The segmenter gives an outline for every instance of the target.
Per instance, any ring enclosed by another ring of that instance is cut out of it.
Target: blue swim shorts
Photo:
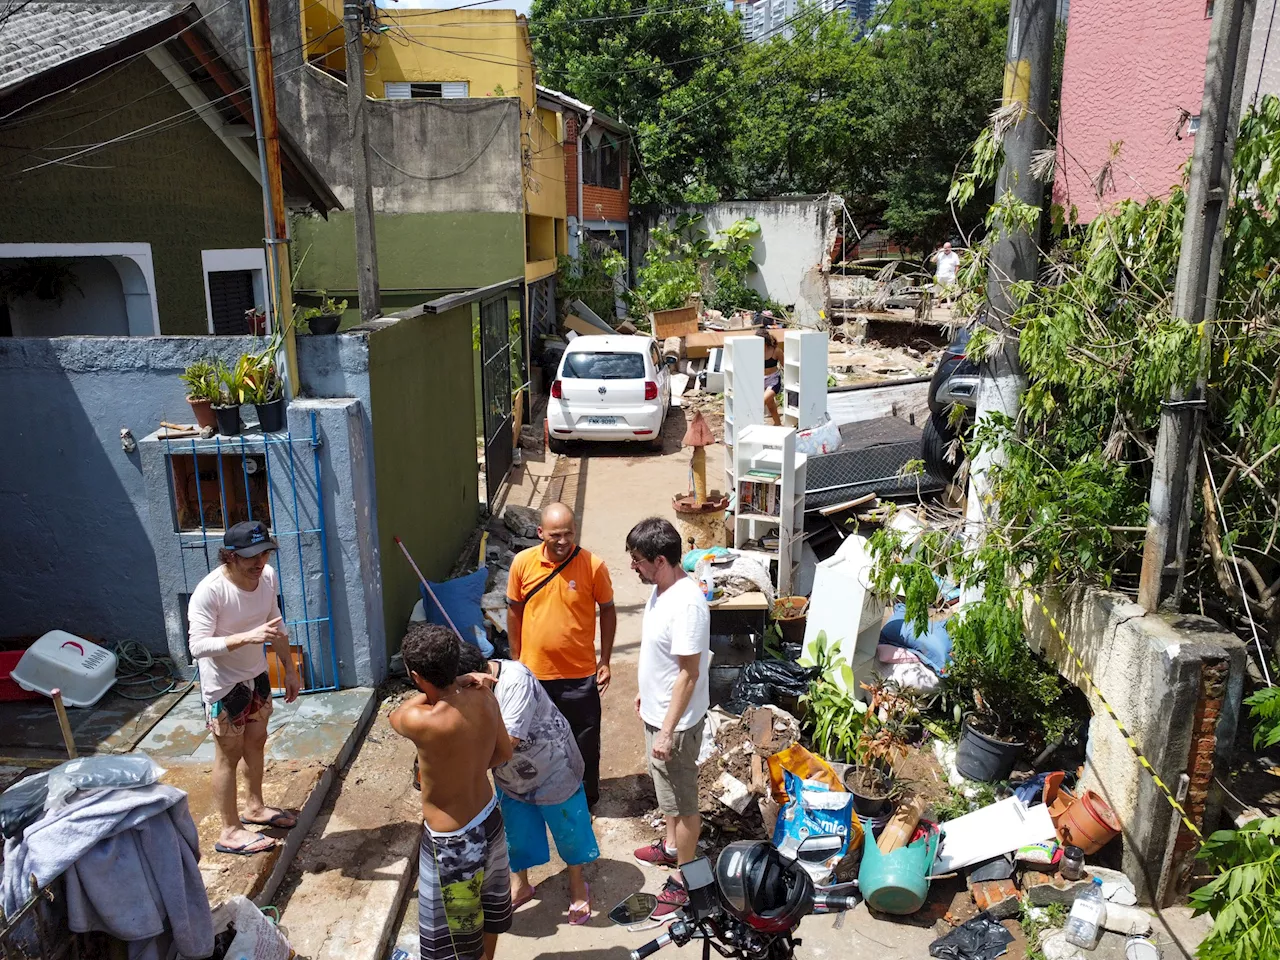
[[[580,785],[574,795],[560,804],[537,805],[513,798],[501,792],[501,809],[505,823],[511,871],[518,872],[550,862],[550,852],[547,835],[549,830],[561,859],[570,867],[596,861],[600,856],[587,805],[584,787]]]

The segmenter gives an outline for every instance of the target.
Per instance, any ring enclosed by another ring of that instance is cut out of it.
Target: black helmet
[[[767,841],[738,841],[725,846],[716,863],[716,879],[726,906],[732,914],[753,928],[765,932],[784,932],[794,928],[809,910],[814,896],[813,882],[800,864],[786,858]]]

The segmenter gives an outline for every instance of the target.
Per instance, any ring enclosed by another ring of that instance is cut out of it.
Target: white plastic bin
[[[115,653],[92,642],[60,630],[53,630],[40,637],[24,654],[11,674],[11,679],[24,689],[51,696],[53,689],[60,689],[64,704],[75,707],[88,707],[93,705],[115,684],[117,660]]]

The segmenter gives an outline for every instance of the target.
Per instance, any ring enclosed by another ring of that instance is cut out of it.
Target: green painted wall
[[[161,329],[163,334],[202,334],[208,331],[200,250],[261,247],[264,228],[261,192],[255,180],[203,121],[189,115],[189,105],[144,56],[74,91],[53,97],[0,130],[0,179],[5,183],[4,211],[0,218],[0,242],[79,243],[151,243]],[[155,131],[75,158],[76,166],[55,163],[27,173],[22,171],[42,161],[74,153],[73,146],[107,141],[156,123]],[[187,122],[166,124],[160,122],[181,114]]]
[[[384,305],[400,294],[421,291],[470,289],[524,275],[524,243],[523,218],[519,213],[463,212],[445,213],[378,214],[375,218],[380,284],[384,291]],[[326,290],[332,295],[339,293],[355,304],[356,268],[354,222],[349,211],[331,213],[328,221],[310,216],[297,217],[292,225],[295,286],[300,290]],[[411,296],[408,303],[423,302]]]
[[[389,651],[398,650],[407,617],[420,595],[418,581],[392,539],[400,535],[427,578],[445,578],[478,520],[478,476],[472,363],[472,304],[439,315],[403,320],[369,337],[369,380],[384,612]]]

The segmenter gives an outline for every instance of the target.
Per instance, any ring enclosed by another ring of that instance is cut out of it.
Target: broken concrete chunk
[[[1009,919],[1018,915],[1021,909],[1018,887],[1012,878],[1007,879],[984,881],[972,884],[969,889],[978,909],[988,911],[995,920]]]
[[[495,589],[481,596],[481,610],[505,610],[507,605],[505,585],[500,589]]]
[[[537,531],[540,521],[540,512],[534,508],[516,505],[508,505],[503,512],[503,521],[507,528],[518,537],[529,539],[537,538]]]
[[[1095,876],[1103,880],[1103,896],[1107,899],[1109,911],[1113,905],[1119,908],[1136,904],[1137,900],[1133,883],[1121,872],[1101,867],[1087,866],[1088,873],[1081,880],[1069,881],[1060,876],[1031,873],[1024,873],[1024,889],[1033,906],[1044,906],[1056,903],[1070,906],[1077,894],[1090,886]]]
[[[727,772],[723,772],[718,780],[718,784],[724,791],[718,798],[720,802],[731,808],[740,815],[744,813],[753,796],[749,788],[739,780]]]
[[[520,428],[520,445],[522,449],[531,452],[540,452],[543,448],[544,433],[541,425],[526,424]]]
[[[1040,949],[1046,960],[1084,960],[1085,954],[1083,950],[1067,941],[1064,930],[1043,931],[1040,935]]]
[[[1102,879],[1102,895],[1111,904],[1118,904],[1128,906],[1133,906],[1137,904],[1136,889],[1134,883],[1122,872],[1104,867],[1094,866],[1087,866],[1087,872],[1090,879],[1096,877]]]
[[[1136,935],[1146,935],[1150,933],[1152,928],[1152,919],[1147,913],[1136,907],[1112,903],[1107,903],[1106,914],[1103,924],[1104,929],[1127,936]]]

